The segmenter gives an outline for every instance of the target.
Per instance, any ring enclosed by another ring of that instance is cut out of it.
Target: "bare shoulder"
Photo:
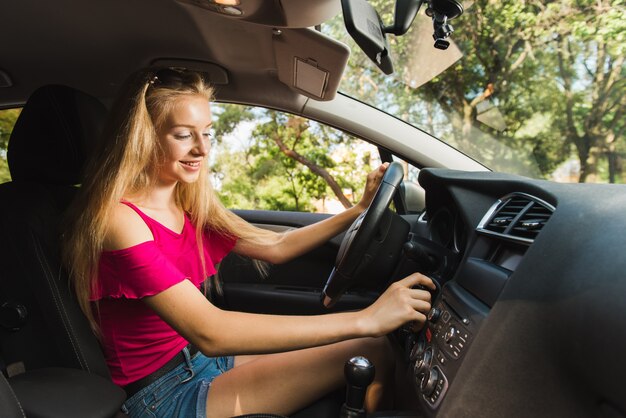
[[[107,227],[104,240],[104,250],[116,250],[128,248],[141,243],[154,240],[152,233],[141,217],[132,209],[125,204],[119,203],[113,209],[110,218],[107,223]]]

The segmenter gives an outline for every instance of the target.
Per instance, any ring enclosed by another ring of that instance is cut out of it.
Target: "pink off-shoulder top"
[[[199,288],[204,281],[203,271],[198,251],[194,226],[186,215],[182,233],[176,233],[145,214],[130,202],[122,202],[138,213],[152,232],[154,239],[125,249],[102,252],[99,265],[97,288],[91,297],[91,301],[99,301],[96,316],[101,329],[103,351],[114,382],[123,387],[159,369],[186,346],[188,342],[140,300],[147,296],[155,295],[186,279]],[[216,272],[215,266],[234,246],[236,239],[207,231],[203,237],[206,272],[209,276]]]

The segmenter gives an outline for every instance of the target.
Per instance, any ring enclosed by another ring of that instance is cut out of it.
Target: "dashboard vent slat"
[[[495,235],[527,244],[532,243],[551,216],[555,208],[539,199],[529,195],[521,194],[516,193],[505,197],[496,202],[487,213],[477,228],[478,232]]]

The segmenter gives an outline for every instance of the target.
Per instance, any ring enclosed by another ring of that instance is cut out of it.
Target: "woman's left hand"
[[[361,211],[365,211],[369,206],[376,192],[386,170],[389,164],[390,163],[383,163],[377,168],[368,174],[366,183],[363,195],[361,199],[357,205]]]

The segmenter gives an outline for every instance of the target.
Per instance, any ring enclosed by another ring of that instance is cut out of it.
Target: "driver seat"
[[[87,142],[96,139],[106,116],[106,108],[94,98],[65,86],[44,86],[35,91],[26,103],[16,123],[9,142],[7,155],[12,181],[0,186],[0,263],[4,267],[0,273],[0,290],[2,310],[0,332],[0,355],[6,364],[9,375],[44,367],[66,367],[80,369],[106,378],[110,376],[98,342],[74,299],[68,276],[60,263],[60,226],[63,213],[75,195],[76,187],[81,181],[81,174]]]
[[[86,142],[97,137],[106,114],[106,108],[97,100],[85,94],[64,86],[45,86],[34,92],[22,110],[10,138],[7,157],[12,181],[0,185],[0,308],[0,356],[2,370],[26,415],[31,416],[111,418],[118,415],[126,394],[110,381],[110,375],[98,342],[76,302],[66,273],[60,262],[60,236],[62,215],[77,191],[74,185],[80,182],[81,170]],[[69,398],[73,402],[58,402]]]

